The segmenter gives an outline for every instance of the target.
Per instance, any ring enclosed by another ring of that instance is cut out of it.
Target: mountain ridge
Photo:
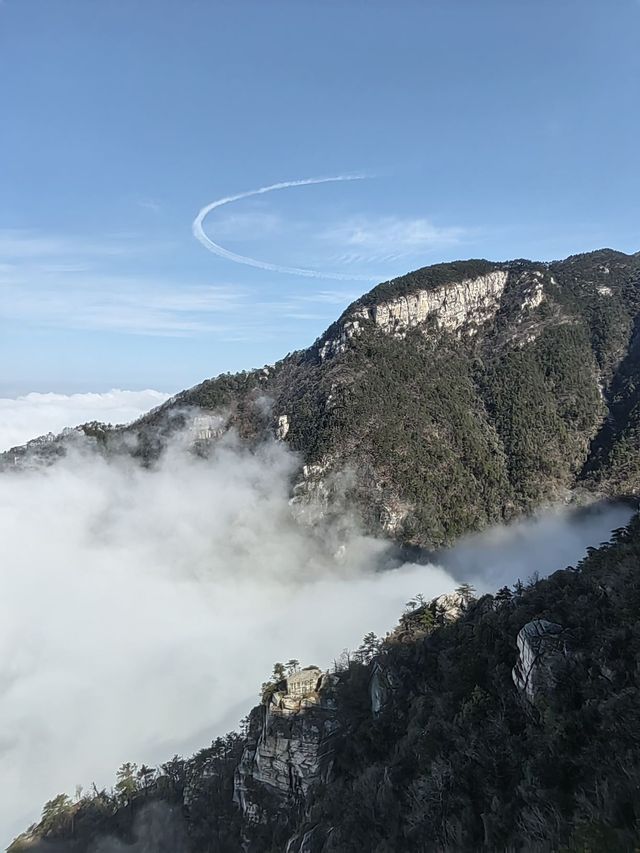
[[[424,547],[442,546],[465,533],[551,503],[634,494],[640,484],[640,466],[634,462],[640,431],[640,404],[634,390],[640,377],[640,346],[634,331],[640,315],[640,255],[604,249],[551,262],[470,260],[429,266],[379,284],[350,305],[308,348],[290,353],[275,364],[236,374],[223,374],[187,389],[127,427],[112,430],[95,423],[81,430],[112,451],[124,434],[135,443],[134,454],[148,461],[161,452],[166,437],[189,421],[187,410],[225,414],[225,429],[234,427],[247,443],[273,436],[301,455],[299,478],[291,485],[295,505],[308,514],[338,514],[347,504],[355,508],[364,530]],[[5,463],[29,455],[19,448],[4,456]],[[55,456],[65,442],[50,442],[43,450]]]
[[[325,853],[484,850],[633,851],[640,838],[638,738],[638,695],[640,522],[637,517],[578,565],[476,598],[468,585],[428,603],[417,596],[384,642],[368,633],[359,649],[331,673],[303,670],[304,691],[292,687],[280,663],[262,689],[262,701],[242,723],[241,731],[218,739],[187,760],[176,755],[158,769],[122,764],[113,790],[55,797],[45,805],[42,820],[14,842],[10,853],[146,853]],[[444,545],[466,532],[537,509],[544,504],[637,494],[640,479],[640,256],[602,250],[556,262],[469,262],[421,270],[380,286],[354,303],[309,347],[263,369],[216,377],[182,392],[128,427],[114,429],[94,423],[7,459],[10,468],[56,459],[78,440],[105,454],[125,454],[151,467],[175,434],[187,435],[193,452],[207,456],[231,428],[248,444],[279,440],[300,455],[300,467],[291,484],[291,507],[304,523],[330,517],[336,523],[353,508],[364,528],[413,548]]]

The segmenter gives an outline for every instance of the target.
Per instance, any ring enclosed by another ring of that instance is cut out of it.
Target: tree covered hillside
[[[248,443],[272,433],[299,454],[302,467],[291,489],[298,507],[340,516],[347,509],[358,516],[365,529],[409,543],[432,547],[452,542],[461,534],[522,513],[549,502],[588,498],[591,494],[628,495],[640,487],[640,439],[639,424],[640,352],[635,331],[640,309],[640,256],[603,250],[553,263],[468,261],[427,267],[379,286],[352,304],[309,349],[291,354],[271,367],[213,378],[179,395],[125,430],[88,425],[84,431],[112,452],[125,448],[148,462],[161,452],[166,438],[198,410],[222,415],[225,429],[234,427]],[[38,444],[32,451],[55,457],[65,442]],[[22,448],[4,455],[5,464],[18,464],[27,452]]]
[[[239,764],[267,734],[264,704],[252,711],[241,733],[220,738],[188,760],[176,757],[157,769],[123,765],[112,790],[80,792],[75,800],[62,794],[45,805],[42,821],[12,845],[10,853],[88,853],[101,850],[215,853],[283,851],[400,853],[470,850],[634,851],[640,843],[640,686],[637,662],[640,655],[640,522],[636,516],[628,528],[616,532],[612,543],[593,550],[578,566],[558,571],[542,582],[533,579],[476,600],[470,588],[460,589],[454,619],[442,602],[411,601],[397,628],[383,642],[368,634],[359,650],[340,662],[330,690],[336,701],[331,712],[337,730],[330,778],[302,797],[286,786],[280,791],[249,776],[252,809],[241,808],[236,795]],[[532,626],[551,626],[548,643],[537,648],[528,693],[512,674],[527,663],[518,639]],[[119,838],[127,846],[101,847],[106,837]],[[279,685],[274,682],[264,695],[267,705]],[[283,742],[290,757],[301,746]]]
[[[157,424],[173,409],[184,405],[229,412],[230,420],[248,440],[269,428],[276,432],[280,417],[287,417],[286,441],[309,467],[298,483],[299,499],[305,501],[319,480],[329,490],[334,507],[341,499],[358,508],[367,529],[421,545],[437,546],[453,541],[458,535],[583,490],[619,495],[633,493],[639,483],[636,387],[640,387],[640,359],[634,331],[640,305],[640,258],[606,250],[546,265],[522,261],[500,264],[478,261],[431,266],[377,287],[350,307],[310,349],[290,355],[272,368],[210,380],[182,394],[149,420]],[[497,270],[507,272],[507,283],[492,316],[477,323],[472,305],[464,323],[454,330],[439,326],[437,311],[421,322],[391,329],[379,326],[370,318],[375,307],[472,280]],[[332,476],[346,470],[352,474],[347,495],[334,488]],[[338,340],[336,352],[322,358],[323,349]],[[268,413],[255,402],[273,401]],[[360,328],[350,335],[354,315]]]

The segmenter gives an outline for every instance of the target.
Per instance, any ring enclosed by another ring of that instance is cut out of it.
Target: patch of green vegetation
[[[122,765],[112,791],[78,792],[75,801],[61,793],[45,805],[40,823],[10,847],[10,853],[64,849],[66,853],[88,853],[105,834],[129,844],[135,836],[136,819],[151,802],[169,806],[173,830],[183,832],[185,849],[193,853],[283,850],[290,837],[314,831],[323,851],[395,853],[472,850],[556,850],[566,853],[637,850],[640,843],[640,682],[637,664],[640,652],[640,520],[636,516],[627,529],[616,530],[612,543],[591,550],[578,566],[476,599],[467,584],[457,591],[464,602],[458,619],[447,621],[436,604],[416,595],[397,630],[381,641],[371,632],[339,672],[336,715],[343,727],[329,784],[317,784],[303,802],[278,800],[254,782],[253,801],[259,800],[268,819],[255,824],[245,819],[233,800],[233,774],[245,745],[255,743],[260,734],[264,710],[259,707],[244,721],[242,733],[220,738],[187,761],[176,756],[158,769]],[[521,628],[535,618],[561,624],[566,652],[550,687],[530,705],[513,685],[511,672],[517,658],[516,637]],[[387,673],[388,694],[381,712],[372,719],[370,693],[372,666]],[[272,678],[279,679],[287,668],[276,663]]]
[[[507,460],[508,476],[518,505],[524,509],[530,509],[562,488],[569,486],[585,460],[589,443],[603,417],[604,408],[598,392],[598,372],[586,330],[579,325],[565,324],[545,329],[533,343],[507,352],[478,377],[479,384],[483,387],[489,413],[503,444]]]

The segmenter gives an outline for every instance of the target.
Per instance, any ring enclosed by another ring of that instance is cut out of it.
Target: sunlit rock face
[[[371,320],[370,312],[365,308],[358,308],[342,323],[338,334],[334,337],[327,338],[319,350],[319,355],[321,362],[329,357],[337,355],[346,351],[349,341],[360,334],[362,330],[362,322]]]
[[[423,289],[395,299],[380,302],[370,307],[358,307],[343,321],[337,334],[323,342],[319,354],[321,360],[345,352],[350,340],[361,333],[364,324],[372,322],[385,333],[402,337],[412,328],[422,325],[428,320],[433,320],[437,328],[456,333],[466,326],[468,334],[473,334],[478,326],[494,317],[499,307],[509,274],[508,270],[495,270],[479,277],[468,278],[433,289]]]
[[[469,323],[478,324],[485,322],[493,317],[497,309],[508,278],[508,270],[498,270],[473,279],[467,279],[432,290],[421,290],[409,295],[375,305],[372,309],[372,318],[376,325],[387,333],[402,334],[432,317],[439,328],[454,332]]]
[[[446,593],[440,596],[435,599],[435,604],[445,621],[449,622],[454,621],[460,617],[470,600],[459,592],[455,591],[450,593]]]
[[[518,632],[517,641],[519,656],[512,673],[514,683],[528,701],[533,703],[541,696],[550,694],[554,689],[557,682],[560,667],[568,655],[565,641],[563,637],[564,630],[561,625],[542,619],[529,622]]]
[[[336,739],[340,732],[335,695],[338,678],[311,667],[288,679],[287,690],[276,690],[265,703],[254,711],[254,736],[245,749],[235,774],[234,785],[234,799],[250,822],[258,823],[264,819],[264,805],[268,801],[285,805],[304,801],[311,787],[317,783],[329,781],[333,764]]]
[[[285,439],[288,433],[290,428],[290,424],[288,415],[284,414],[278,417],[278,421],[276,431],[276,438],[281,441]]]

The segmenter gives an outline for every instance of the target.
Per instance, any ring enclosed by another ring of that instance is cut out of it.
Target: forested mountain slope
[[[123,765],[114,790],[93,791],[73,801],[62,794],[45,805],[42,821],[14,843],[10,853],[280,853],[429,853],[437,851],[635,851],[640,843],[640,685],[637,661],[640,654],[640,523],[636,517],[627,530],[616,531],[613,543],[594,550],[577,567],[555,572],[546,580],[508,588],[476,600],[468,587],[428,604],[414,602],[384,643],[369,634],[354,657],[324,676],[308,670],[264,684],[263,703],[253,710],[240,733],[220,738],[187,761],[177,756],[158,769]],[[297,689],[309,671],[312,682],[302,697]]]
[[[166,435],[187,422],[194,407],[223,415],[221,431],[233,425],[248,442],[271,432],[301,454],[300,475],[292,487],[299,509],[312,512],[356,511],[366,529],[412,543],[434,547],[454,540],[459,534],[551,502],[594,493],[617,495],[634,493],[640,484],[640,345],[636,331],[640,308],[640,256],[602,250],[552,263],[468,261],[430,266],[380,285],[352,304],[309,349],[291,354],[272,367],[214,378],[184,392],[124,431],[87,424],[83,430],[113,450],[136,439],[134,453],[148,459],[159,453]],[[65,440],[31,445],[4,455],[5,464],[18,464],[31,453],[59,453]]]
[[[430,603],[415,601],[385,642],[368,635],[356,655],[329,673],[277,669],[240,731],[218,739],[191,758],[174,757],[160,768],[121,766],[113,790],[95,790],[72,800],[63,793],[45,805],[42,821],[14,843],[11,853],[283,853],[397,853],[470,850],[634,851],[640,845],[639,683],[640,523],[637,519],[575,568],[476,599],[468,588]],[[367,528],[408,543],[438,546],[464,532],[553,501],[635,493],[640,486],[640,342],[640,258],[605,250],[553,263],[471,261],[430,267],[381,285],[357,301],[307,350],[289,355],[272,367],[206,380],[125,429],[90,424],[81,429],[106,453],[126,453],[151,466],[171,435],[185,429],[194,450],[203,454],[231,427],[250,445],[271,434],[300,454],[302,464],[292,487],[295,507],[308,518],[354,510]],[[79,435],[75,432],[5,454],[4,465],[17,469],[40,457],[56,459]]]

